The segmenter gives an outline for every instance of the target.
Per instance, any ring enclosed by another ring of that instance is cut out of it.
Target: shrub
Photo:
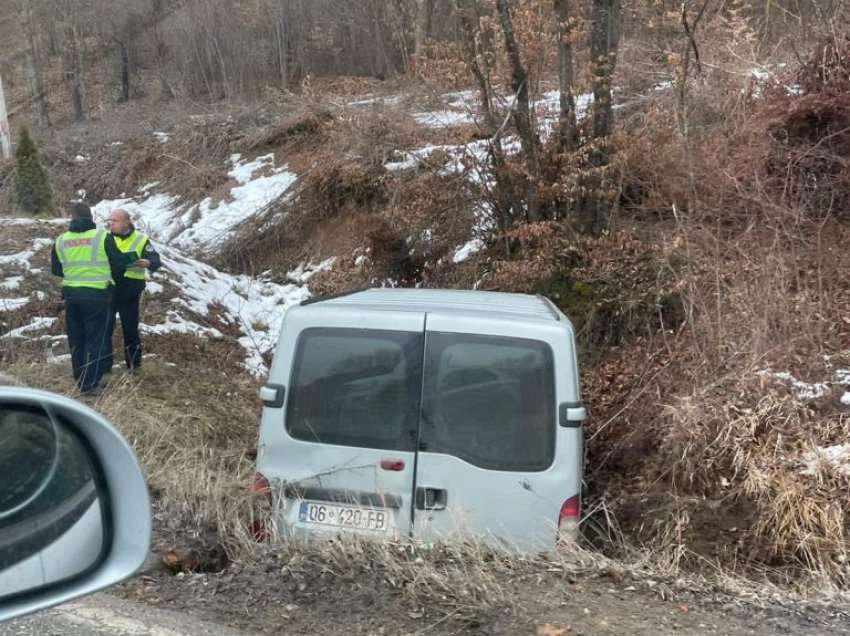
[[[21,133],[19,143],[15,153],[16,199],[19,206],[29,214],[38,214],[47,212],[52,206],[52,192],[47,174],[39,159],[38,152],[28,130],[24,128]]]

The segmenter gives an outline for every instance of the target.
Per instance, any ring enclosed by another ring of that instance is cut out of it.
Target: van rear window
[[[429,333],[427,343],[421,437],[425,451],[453,455],[481,468],[508,471],[542,471],[550,466],[554,458],[556,425],[554,373],[552,351],[546,343],[527,339],[447,333]]]
[[[306,441],[378,449],[412,451],[415,446],[421,389],[423,338],[422,333],[336,328],[306,329],[299,338],[290,386],[286,416],[287,430],[292,437]]]

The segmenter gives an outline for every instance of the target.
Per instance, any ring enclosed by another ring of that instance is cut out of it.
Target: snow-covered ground
[[[156,325],[145,324],[143,330],[155,333],[192,333],[199,336],[222,337],[218,331],[200,323],[193,317],[208,318],[213,308],[217,308],[219,317],[237,326],[242,333],[238,343],[246,350],[246,367],[258,376],[267,372],[261,354],[271,351],[276,343],[285,309],[310,297],[309,289],[303,284],[277,284],[263,277],[255,278],[244,275],[232,275],[180,253],[177,249],[166,246],[160,249],[164,267],[152,277],[162,287],[171,286],[179,290],[179,295],[172,300],[175,307],[168,312],[166,322]],[[327,262],[315,267],[302,267],[298,273],[292,272],[289,277],[299,276],[305,281],[320,268],[328,266]]]
[[[100,220],[106,219],[112,209],[123,208],[129,212],[137,226],[157,240],[196,254],[215,248],[230,238],[239,224],[265,211],[269,205],[282,197],[298,178],[284,166],[276,167],[273,153],[246,162],[238,153],[229,159],[229,176],[235,183],[225,200],[217,202],[208,197],[197,203],[187,204],[179,202],[177,198],[167,193],[152,193],[158,184],[147,184],[140,188],[137,196],[113,200],[103,200],[93,206],[93,213]]]
[[[826,362],[831,371],[831,377],[818,382],[805,382],[798,379],[786,371],[777,371],[766,369],[759,371],[759,376],[771,379],[785,386],[801,401],[808,401],[818,399],[830,393],[833,387],[842,387],[846,389],[840,400],[842,404],[850,404],[850,368],[832,368],[828,357]]]
[[[238,343],[245,351],[245,367],[259,377],[267,372],[262,356],[274,348],[284,312],[287,308],[308,298],[310,294],[306,283],[314,273],[333,265],[332,258],[314,265],[305,263],[288,275],[289,284],[278,284],[263,276],[256,278],[225,273],[182,252],[178,246],[160,243],[158,247],[164,265],[150,280],[147,293],[154,297],[172,291],[171,306],[159,322],[143,315],[141,329],[145,332],[158,334],[181,333],[204,337],[220,338],[224,336],[212,323],[213,316],[237,327],[240,333]],[[9,312],[23,308],[33,298],[21,296],[19,290],[28,281],[41,288],[51,285],[47,272],[33,264],[33,258],[47,259],[52,240],[46,236],[35,236],[28,241],[19,252],[0,256],[0,316],[10,316]],[[54,340],[62,336],[47,336],[43,333],[55,325],[57,318],[53,316],[32,316],[26,324],[0,331],[0,339]],[[31,225],[33,233],[55,234],[54,224],[39,224],[17,219],[0,219],[0,230],[5,225]],[[44,299],[44,292],[35,291],[33,297]]]
[[[825,466],[832,469],[845,476],[850,477],[850,443],[841,444],[824,447],[817,447],[812,451],[805,453],[802,458],[802,469],[798,472],[802,475],[814,476],[818,474],[820,468]]]
[[[182,201],[155,182],[142,185],[133,196],[97,202],[92,208],[97,219],[103,222],[113,208],[121,207],[129,211],[138,227],[152,236],[165,264],[149,283],[148,292],[151,296],[170,293],[172,306],[156,321],[149,319],[141,327],[148,333],[188,333],[203,337],[223,337],[210,315],[238,327],[240,344],[246,353],[245,366],[257,375],[265,372],[262,356],[274,347],[284,309],[309,297],[308,280],[316,272],[333,267],[333,260],[303,264],[287,275],[287,284],[274,283],[266,275],[255,278],[224,273],[199,260],[233,236],[240,224],[251,218],[262,218],[271,204],[289,195],[298,176],[277,162],[273,153],[249,159],[235,153],[228,159],[229,191],[222,190],[220,200],[207,197],[200,201]],[[0,255],[0,319],[26,307],[33,299],[44,297],[21,291],[32,276],[47,277],[32,261],[52,244],[52,237],[65,220],[0,219],[0,227],[33,226],[27,243],[16,253]],[[462,174],[477,186],[488,187],[487,174],[476,168],[486,163],[490,141],[477,139],[467,144],[425,145],[416,149],[397,153],[397,159],[384,165],[387,171],[398,172],[414,169],[422,162],[439,153],[445,174]],[[475,123],[479,108],[477,91],[467,90],[441,95],[442,108],[412,114],[423,127],[442,128]],[[466,241],[457,246],[450,258],[455,263],[461,263],[485,247],[484,235],[492,225],[492,215],[483,202],[476,211],[476,226]],[[550,135],[556,125],[560,98],[557,90],[544,93],[533,104],[544,135]],[[51,338],[37,333],[53,326],[55,318],[44,315],[0,335],[5,338]],[[404,96],[368,97],[349,103],[347,107],[403,106]],[[827,385],[805,385],[788,376],[776,375],[776,379],[786,382],[805,398],[820,396]],[[584,117],[592,101],[590,93],[576,96],[577,117]],[[510,154],[520,151],[519,139],[510,135],[502,138],[503,149]],[[169,133],[158,131],[152,134],[162,144],[170,143]],[[504,107],[511,107],[511,95],[501,100]],[[662,90],[670,86],[661,84],[653,90]]]
[[[19,252],[8,255],[0,255],[0,266],[15,266],[22,267],[26,269],[31,269],[31,260],[39,250],[52,244],[51,239],[37,238],[32,240],[30,247]]]
[[[45,330],[51,327],[56,323],[58,319],[54,317],[35,317],[27,324],[9,331],[0,335],[0,338],[4,339],[21,338],[28,339],[27,334]]]

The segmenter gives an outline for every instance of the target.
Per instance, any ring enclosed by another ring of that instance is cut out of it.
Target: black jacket
[[[112,235],[107,234],[105,245],[113,280],[121,280],[128,265],[132,264],[137,258],[136,254],[124,254],[118,248]],[[112,296],[112,285],[106,289],[99,289],[84,287],[62,287],[63,298],[68,301],[91,301],[108,302]],[[69,225],[69,232],[83,232],[97,228],[92,219],[72,219]],[[56,250],[55,242],[51,254],[51,270],[53,275],[63,277],[64,272]]]
[[[116,284],[114,295],[114,299],[127,299],[142,293],[145,288],[145,281],[131,278],[125,278],[123,274],[119,277],[114,277]],[[141,258],[146,259],[150,261],[150,266],[148,270],[152,273],[158,270],[161,266],[161,261],[160,256],[153,247],[149,239],[147,240],[143,249]],[[117,235],[123,239],[131,235],[136,229],[131,225],[127,233]]]

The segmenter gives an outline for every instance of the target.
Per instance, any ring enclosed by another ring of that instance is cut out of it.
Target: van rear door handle
[[[559,422],[561,427],[570,428],[580,428],[587,417],[586,407],[580,402],[574,403],[561,403],[559,407]]]
[[[442,510],[446,508],[447,504],[447,491],[443,489],[424,487],[419,487],[416,489],[415,504],[417,510]]]

